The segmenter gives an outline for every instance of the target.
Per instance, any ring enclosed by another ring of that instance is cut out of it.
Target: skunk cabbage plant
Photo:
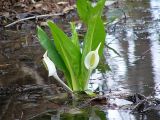
[[[49,76],[52,76],[62,85],[70,92],[75,91],[84,91],[88,89],[88,83],[90,76],[92,72],[97,66],[99,62],[100,57],[102,56],[106,34],[102,19],[101,18],[102,13],[105,2],[105,0],[99,0],[94,7],[92,4],[89,0],[76,0],[77,10],[80,18],[85,25],[87,29],[83,42],[83,45],[81,49],[78,37],[78,34],[74,23],[71,23],[71,27],[72,35],[71,37],[67,36],[56,24],[51,21],[47,21],[47,23],[50,29],[53,38],[49,38],[47,34],[41,27],[37,27],[38,40],[42,46],[47,52],[44,54],[43,59],[44,62],[48,71],[49,71]],[[66,79],[66,85],[58,76],[56,70],[56,68],[64,73],[65,81]]]

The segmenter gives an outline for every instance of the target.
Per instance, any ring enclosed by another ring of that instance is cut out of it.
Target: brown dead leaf
[[[42,3],[38,3],[34,5],[35,8],[39,8],[43,6],[43,4]]]
[[[90,100],[90,104],[93,105],[103,105],[107,104],[108,100],[106,97],[100,96],[102,97],[97,97]]]
[[[7,16],[8,18],[10,14],[9,13],[9,12],[3,12],[2,15],[3,16],[7,18]]]
[[[72,10],[73,10],[77,7],[74,5],[70,6],[68,6],[63,9],[63,13],[65,13],[65,14],[71,11]]]
[[[66,5],[70,3],[66,2],[60,1],[62,2],[58,2],[57,5]]]

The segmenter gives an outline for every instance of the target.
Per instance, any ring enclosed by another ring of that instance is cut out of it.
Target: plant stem
[[[88,87],[90,76],[90,75],[92,71],[92,70],[89,69],[88,74],[87,72],[87,77],[86,78],[88,79],[85,79],[85,84],[84,82],[85,86],[84,90],[86,90]]]
[[[71,74],[71,79],[72,83],[73,91],[79,91],[79,88],[76,82],[76,80],[74,76],[74,75]],[[78,82],[78,81],[77,80],[77,82]]]
[[[53,76],[65,89],[70,93],[73,95],[73,91],[61,80],[58,76],[59,75],[54,75],[56,76]]]

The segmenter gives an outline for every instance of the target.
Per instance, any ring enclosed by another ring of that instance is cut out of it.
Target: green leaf
[[[89,16],[90,12],[91,8],[92,10],[91,2],[87,0],[77,0],[76,2],[77,10],[79,17],[84,21],[82,22],[87,23],[88,22],[88,18],[90,15]]]
[[[96,49],[100,42],[101,42],[101,46],[99,51],[99,55],[101,56],[103,52],[104,45],[106,33],[105,34],[105,29],[103,24],[103,20],[102,22],[101,17],[104,6],[106,0],[99,0],[96,5],[95,7],[92,7],[90,2],[86,0],[77,0],[77,10],[81,19],[83,20],[83,22],[87,24],[87,32],[85,36],[84,44],[82,52],[81,68],[81,72],[80,79],[84,80],[81,83],[84,88],[82,89],[86,89],[88,82],[89,76],[90,78],[91,71],[89,71],[85,68],[84,61],[86,55],[91,51]]]
[[[37,27],[38,37],[38,39],[40,43],[47,52],[48,50],[48,55],[50,58],[59,69],[64,70],[65,69],[65,65],[63,61],[58,53],[58,51],[57,51],[53,42],[53,40],[50,40],[46,33],[39,27]]]
[[[78,36],[76,29],[75,24],[71,22],[70,25],[71,23],[71,27],[72,35],[71,40],[80,51],[80,48]]]
[[[84,61],[85,57],[88,53],[89,52],[96,49],[100,42],[101,42],[101,46],[99,50],[99,54],[100,56],[102,55],[104,46],[105,38],[106,35],[103,23],[100,17],[101,16],[94,16],[90,21],[88,25],[88,29],[85,37],[84,46],[82,52],[82,60],[81,64],[82,68],[81,69],[82,79],[84,79],[84,83],[82,83],[83,85],[89,83],[87,82],[89,78],[87,77],[90,76],[90,71],[87,70],[84,65]]]
[[[51,21],[49,21],[47,22],[52,34],[56,48],[58,51],[64,62],[66,66],[69,71],[71,78],[72,82],[73,90],[76,91],[80,89],[80,87],[79,83],[78,78],[80,71],[81,52],[80,51],[64,32],[59,28]]]
[[[89,18],[90,20],[93,15],[97,15],[101,17],[103,12],[103,10],[105,3],[106,0],[99,0],[94,8],[93,6],[90,12],[92,12],[90,14],[90,18]]]
[[[77,9],[79,16],[83,21],[84,23],[88,24],[94,15],[96,15],[101,16],[102,14],[102,13],[104,6],[106,0],[99,0],[96,5],[97,6],[92,7],[91,3],[92,4],[89,0],[77,0],[76,5],[77,5]]]
[[[47,51],[48,51],[48,55],[49,57],[54,63],[57,68],[63,71],[65,75],[68,80],[67,82],[70,87],[72,88],[71,83],[69,72],[66,67],[64,62],[63,61],[61,57],[58,53],[58,52],[55,47],[53,40],[50,40],[46,33],[38,26],[37,29],[38,39],[43,48]]]

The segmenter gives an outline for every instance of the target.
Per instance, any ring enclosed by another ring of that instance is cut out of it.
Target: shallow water
[[[106,28],[108,31],[106,42],[108,45],[116,50],[120,53],[121,57],[120,57],[112,51],[105,48],[104,54],[106,61],[111,67],[111,72],[106,71],[106,69],[103,64],[96,69],[94,73],[91,77],[90,85],[89,87],[97,91],[101,94],[105,95],[109,93],[127,94],[128,93],[141,93],[147,96],[152,96],[160,98],[159,91],[160,93],[160,63],[160,32],[159,34],[160,26],[160,2],[157,0],[146,0],[142,1],[138,0],[133,2],[130,0],[120,2],[120,7],[125,13],[127,18],[125,20],[122,11],[116,12],[118,19],[118,23],[114,24],[110,24]],[[34,32],[30,31],[30,29],[34,29],[35,26],[28,26],[26,36],[26,31],[2,31],[0,36],[0,85],[3,86],[17,85],[37,84],[41,85],[52,82],[47,77],[47,73],[43,67],[41,60],[42,50],[39,45],[35,36]],[[3,107],[2,105],[5,104],[4,99],[6,99],[6,103],[11,103],[9,107],[12,108],[6,114],[4,118],[9,119],[15,118],[20,119],[22,115],[24,119],[31,118],[37,113],[42,113],[45,111],[52,109],[53,111],[47,113],[48,116],[44,116],[47,120],[70,119],[85,119],[94,118],[91,116],[95,116],[94,112],[95,108],[91,108],[83,113],[80,113],[80,118],[76,116],[69,116],[64,113],[68,111],[67,106],[68,102],[60,101],[60,103],[49,103],[42,99],[38,100],[38,102],[32,101],[30,104],[26,95],[23,95],[23,104],[12,101],[12,97],[8,96],[8,98],[1,98],[0,103],[0,115],[3,115],[3,109],[7,106]],[[143,115],[138,113],[134,114],[130,113],[130,110],[120,110],[113,106],[113,109],[108,109],[105,105],[103,109],[97,110],[102,116],[104,119],[104,113],[107,120],[159,120],[160,113],[156,111],[152,111]],[[131,104],[126,101],[118,99],[111,98],[112,103],[120,106],[122,105]],[[57,95],[59,91],[53,92],[47,89],[45,92],[47,95],[53,94]],[[39,94],[33,94],[32,98],[39,98]],[[41,116],[37,118],[35,115],[35,119],[40,119],[44,118]],[[59,110],[61,107],[66,108],[62,110],[64,111]],[[6,118],[7,114],[12,116]],[[109,15],[106,12],[106,19]],[[16,112],[17,109],[21,112]],[[30,98],[29,98],[29,100],[35,100]],[[18,105],[20,107],[14,107]],[[81,112],[78,109],[77,112]],[[98,116],[96,120],[99,120]],[[25,98],[27,100],[24,102]]]
[[[155,0],[140,2],[122,2],[124,9],[126,13],[127,19],[123,19],[115,25],[111,25],[109,28],[106,40],[106,43],[111,47],[115,49],[121,55],[120,57],[111,50],[105,48],[105,57],[111,68],[110,72],[101,70],[100,66],[91,77],[91,79],[94,78],[92,81],[93,83],[96,78],[102,79],[101,84],[106,85],[110,89],[122,88],[123,89],[127,88],[129,92],[134,93],[139,92],[147,96],[151,95],[155,95],[159,94],[156,91],[158,90],[160,74],[160,64],[159,66],[160,58],[160,39],[159,32],[160,6],[159,2]],[[94,83],[99,82],[98,80]]]
[[[122,5],[128,19],[123,19],[118,23],[114,26],[110,26],[106,41],[109,45],[120,53],[121,57],[120,57],[112,51],[105,49],[106,51],[105,55],[106,59],[110,66],[112,71],[110,72],[105,72],[102,74],[94,74],[93,77],[101,78],[101,82],[95,80],[95,83],[100,82],[92,87],[95,89],[99,84],[99,90],[103,91],[103,94],[108,93],[107,89],[117,90],[123,93],[127,92],[128,93],[141,93],[147,96],[152,96],[160,98],[159,94],[160,74],[160,35],[159,31],[160,27],[160,2],[156,0],[152,0],[148,1],[147,0],[141,1],[137,1],[131,2],[130,0],[122,2]],[[116,110],[108,110],[107,115],[109,120],[121,120],[125,119],[130,120],[158,120],[160,116],[160,112],[152,112],[142,116],[142,115],[131,114],[128,112]],[[96,73],[100,73],[97,69]],[[94,82],[94,80],[91,81]]]

